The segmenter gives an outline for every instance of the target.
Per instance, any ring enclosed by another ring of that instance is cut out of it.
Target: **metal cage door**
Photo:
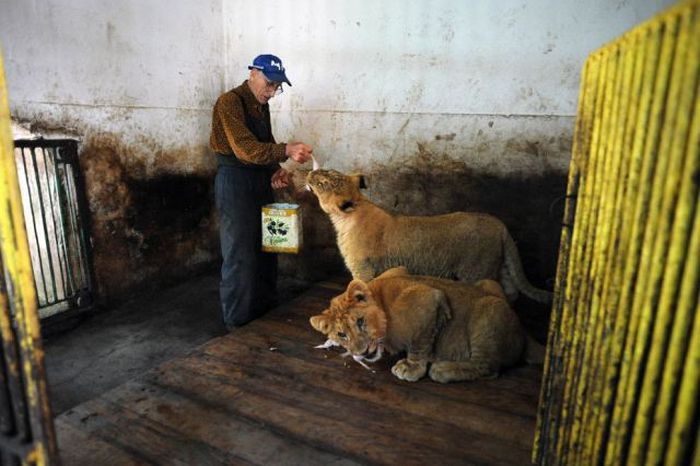
[[[15,157],[36,289],[39,307],[39,316],[43,319],[68,310],[84,309],[92,303],[92,283],[89,248],[89,238],[83,188],[77,158],[77,142],[73,140],[38,140],[15,140]]]

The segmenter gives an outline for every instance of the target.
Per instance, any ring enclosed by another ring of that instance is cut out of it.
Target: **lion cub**
[[[467,282],[488,279],[499,280],[510,302],[514,301],[519,291],[535,301],[547,303],[551,302],[551,293],[532,286],[525,277],[517,248],[505,225],[495,217],[486,214],[461,212],[432,216],[410,216],[392,215],[368,200],[359,190],[364,187],[364,178],[360,175],[348,176],[334,170],[312,170],[307,176],[307,186],[318,197],[320,206],[329,216],[336,230],[338,247],[353,278],[367,281],[391,267],[404,266],[413,274],[452,278]]]
[[[309,318],[313,328],[326,335],[329,341],[342,346],[350,352],[356,360],[377,360],[372,356],[384,349],[391,354],[407,351],[406,357],[398,361],[392,368],[392,373],[401,380],[416,381],[427,373],[436,382],[464,381],[497,375],[500,369],[517,363],[524,356],[528,362],[542,362],[542,346],[526,336],[516,315],[509,305],[498,283],[491,280],[483,280],[474,285],[438,278],[409,275],[404,267],[391,269],[368,283],[356,279],[351,282],[344,293],[332,299],[330,306],[322,314]]]

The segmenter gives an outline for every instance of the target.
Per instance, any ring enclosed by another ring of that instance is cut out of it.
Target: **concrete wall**
[[[368,197],[393,211],[407,213],[438,213],[456,210],[482,210],[503,218],[520,246],[525,268],[532,281],[541,286],[552,286],[576,109],[580,69],[589,53],[668,5],[670,1],[505,1],[501,2],[435,1],[276,2],[258,1],[253,11],[224,8],[227,84],[238,84],[252,52],[273,52],[283,57],[293,86],[273,102],[273,122],[280,138],[309,141],[324,166],[369,175]],[[332,255],[335,240],[316,227],[309,233],[316,245],[305,261]],[[314,226],[320,222],[312,201],[304,207]],[[299,269],[296,261],[282,262],[288,270]]]
[[[395,0],[323,1],[174,1],[4,0],[0,16],[0,44],[3,48],[13,116],[36,133],[67,132],[81,140],[81,156],[93,216],[97,272],[103,296],[118,296],[139,285],[167,275],[182,276],[198,266],[217,260],[216,222],[211,203],[211,181],[214,165],[207,148],[211,107],[218,94],[246,79],[246,66],[256,53],[273,52],[284,58],[293,87],[272,101],[273,123],[278,140],[299,139],[311,143],[323,165],[346,171],[363,171],[369,177],[371,199],[398,212],[428,213],[470,209],[488,211],[503,217],[522,247],[527,272],[541,285],[553,275],[566,173],[571,144],[580,69],[587,54],[672,2],[666,1],[558,0],[488,2]],[[306,208],[307,254],[283,260],[283,270],[314,278],[339,268],[332,232],[311,199],[300,199]]]
[[[476,2],[440,0],[427,2],[404,0],[337,2],[317,1],[283,2],[261,0],[251,10],[224,7],[227,83],[232,86],[242,80],[250,55],[258,51],[274,51],[284,59],[294,86],[274,103],[277,132],[281,137],[308,140],[316,146],[319,156],[340,169],[363,168],[374,162],[388,163],[417,153],[419,142],[427,150],[439,152],[461,160],[480,171],[504,175],[516,172],[540,173],[547,168],[565,171],[568,159],[559,137],[570,138],[571,118],[575,115],[580,69],[588,53],[653,14],[670,1],[645,1],[575,0]],[[534,163],[531,154],[508,143],[530,136],[538,140],[550,164]]]
[[[212,101],[223,87],[222,5],[220,0],[95,2],[88,0],[37,0],[33,1],[4,1],[0,11],[0,43],[3,49],[12,116],[33,134],[71,136],[81,140],[81,161],[92,218],[95,271],[102,301],[121,297],[133,289],[181,277],[218,259],[218,246],[210,183],[214,167],[207,146]]]

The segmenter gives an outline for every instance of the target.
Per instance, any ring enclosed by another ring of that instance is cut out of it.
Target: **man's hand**
[[[271,182],[271,186],[275,189],[280,189],[285,188],[289,186],[290,180],[290,173],[284,169],[280,168],[272,175]]]
[[[285,150],[285,154],[296,162],[302,164],[306,162],[311,159],[312,151],[313,153],[312,147],[302,142],[290,142],[286,144]]]

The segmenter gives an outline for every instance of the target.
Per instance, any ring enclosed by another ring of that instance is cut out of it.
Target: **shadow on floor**
[[[183,355],[212,338],[228,333],[221,322],[218,292],[219,273],[211,272],[175,286],[133,298],[113,309],[97,312],[87,317],[76,327],[60,334],[49,336],[44,340],[45,362],[51,406],[55,416],[75,406],[93,398],[172,358]],[[293,298],[309,287],[310,283],[288,278],[279,280],[278,287],[280,302]]]

